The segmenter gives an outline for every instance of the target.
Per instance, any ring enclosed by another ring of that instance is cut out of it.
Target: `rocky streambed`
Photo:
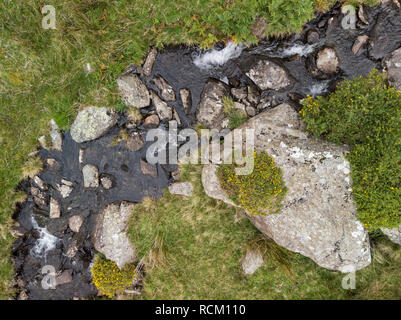
[[[60,132],[55,123],[51,123],[52,146],[42,145],[38,152],[44,163],[44,169],[36,177],[21,182],[20,188],[28,194],[27,200],[18,205],[14,218],[17,222],[12,232],[18,237],[12,248],[15,262],[16,281],[19,291],[19,299],[68,299],[93,297],[98,293],[91,281],[90,266],[97,250],[120,266],[137,260],[136,252],[124,234],[132,203],[140,202],[144,197],[160,198],[163,191],[176,177],[177,165],[154,165],[146,162],[146,152],[152,142],[145,142],[146,131],[153,128],[167,129],[168,124],[174,122],[179,130],[193,126],[199,122],[205,127],[221,129],[228,125],[222,102],[223,96],[232,96],[235,107],[249,117],[258,119],[271,109],[290,105],[297,110],[301,107],[299,101],[307,95],[324,95],[332,91],[341,79],[367,75],[374,67],[388,71],[390,82],[400,90],[401,76],[401,55],[397,49],[401,47],[401,11],[396,2],[388,1],[375,8],[361,7],[355,29],[344,29],[341,22],[344,17],[338,4],[326,14],[319,13],[299,34],[280,39],[269,39],[254,47],[233,44],[217,45],[214,50],[202,51],[193,47],[169,47],[162,51],[151,50],[143,66],[133,65],[117,80],[122,100],[137,111],[119,114],[105,108],[87,107],[80,111],[69,132]],[[264,233],[290,249],[307,255],[325,267],[340,270],[345,266],[337,261],[342,259],[339,253],[333,261],[318,257],[317,251],[338,253],[343,244],[348,252],[353,251],[343,239],[348,237],[337,230],[334,237],[339,237],[338,245],[333,243],[334,250],[326,243],[326,248],[311,248],[300,251],[289,238],[282,239],[262,228],[265,221],[253,221]],[[355,263],[359,269],[370,262],[367,235],[357,228],[353,232],[359,232],[364,251]],[[47,274],[45,266],[53,266],[55,274],[55,289],[43,288]],[[353,262],[352,255],[346,258],[348,264]]]

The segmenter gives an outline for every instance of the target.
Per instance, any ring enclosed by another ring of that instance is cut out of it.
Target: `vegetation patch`
[[[280,213],[282,201],[287,190],[283,181],[281,169],[275,166],[274,161],[268,154],[254,151],[254,168],[251,174],[247,175],[237,175],[235,164],[224,164],[219,167],[218,172],[219,179],[223,188],[228,194],[232,201],[248,211],[250,214],[259,215],[264,215],[267,213],[273,214]]]
[[[353,148],[348,156],[351,166],[354,198],[357,204],[359,220],[370,230],[382,227],[392,228],[401,225],[401,93],[388,86],[384,75],[374,69],[368,77],[360,77],[353,80],[344,80],[338,87],[336,91],[327,97],[307,98],[301,111],[307,130],[315,136],[322,136],[332,142],[349,144]]]
[[[146,258],[146,273],[142,295],[132,297],[136,299],[398,299],[401,295],[400,281],[401,247],[392,243],[379,232],[370,235],[372,256],[372,264],[356,273],[356,290],[344,290],[341,285],[344,274],[319,267],[311,260],[299,254],[292,253],[266,238],[251,224],[241,209],[231,207],[222,202],[208,197],[204,192],[201,181],[201,165],[187,165],[182,168],[182,181],[190,181],[194,187],[193,196],[186,198],[166,192],[160,200],[147,200],[136,205],[130,223],[128,233],[131,241],[138,250],[139,258]],[[263,254],[264,263],[253,275],[243,275],[241,264],[247,248],[257,249]]]
[[[135,271],[135,265],[132,264],[126,265],[121,269],[112,261],[111,261],[99,256],[96,256],[96,259],[92,268],[91,271],[93,279],[93,282],[99,291],[103,294],[112,299],[116,295],[123,294],[125,289],[132,285],[134,279],[136,274]]]
[[[247,114],[243,111],[235,107],[235,102],[229,97],[223,97],[222,101],[223,103],[225,116],[229,119],[228,128],[232,130],[238,127],[242,124],[248,119]]]

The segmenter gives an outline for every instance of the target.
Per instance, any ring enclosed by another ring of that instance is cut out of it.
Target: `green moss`
[[[238,205],[247,210],[250,214],[263,215],[267,213],[273,214],[278,213],[281,209],[282,200],[287,190],[282,179],[282,174],[280,169],[274,165],[274,161],[270,156],[265,153],[259,153],[254,151],[254,168],[251,174],[247,175],[237,175],[235,170],[236,166],[232,164],[224,164],[219,167],[218,174],[222,187],[228,194],[231,200]]]
[[[116,295],[124,293],[124,290],[131,286],[136,275],[135,270],[135,266],[132,264],[127,265],[120,269],[118,267],[113,261],[107,260],[99,256],[97,256],[94,264],[91,270],[93,282],[100,292],[110,298],[112,298]]]
[[[382,227],[398,227],[401,223],[401,93],[392,88],[387,86],[385,76],[375,70],[366,78],[360,77],[353,80],[346,80],[340,84],[337,90],[326,98],[320,97],[314,98],[308,97],[304,103],[304,107],[301,111],[307,130],[315,136],[324,136],[327,140],[351,145],[352,149],[348,156],[351,166],[354,198],[357,204],[359,220],[370,230]]]

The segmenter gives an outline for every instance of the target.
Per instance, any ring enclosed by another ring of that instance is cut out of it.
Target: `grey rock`
[[[246,98],[247,96],[247,87],[242,87],[240,88],[232,88],[231,91],[232,96],[237,100],[240,101]]]
[[[361,21],[365,24],[369,24],[369,22],[366,16],[365,17],[364,6],[361,4],[359,7],[358,12],[358,16]]]
[[[66,184],[62,183],[64,184],[57,184],[56,187],[57,190],[63,198],[67,198],[73,190],[72,185]],[[63,180],[62,181],[63,183]]]
[[[120,95],[123,101],[126,105],[138,108],[143,108],[149,106],[150,102],[150,96],[148,91],[146,87],[142,82],[137,75],[133,74],[127,74],[122,76],[117,79],[117,83]]]
[[[388,73],[388,77],[390,85],[394,87],[397,91],[401,91],[401,48],[398,49],[394,51],[385,58],[382,63],[384,68],[386,69]]]
[[[191,111],[192,105],[192,98],[190,90],[183,88],[185,89],[180,89],[180,91],[179,91],[182,103],[184,110],[184,111],[187,115]]]
[[[334,74],[338,71],[339,65],[339,60],[337,56],[336,51],[332,48],[327,48],[329,47],[322,49],[318,54],[316,64],[318,69],[322,72],[328,75],[330,75]]]
[[[97,188],[99,185],[99,176],[98,169],[95,165],[88,164],[83,167],[82,171],[84,183],[84,187],[87,188]]]
[[[53,119],[51,119],[50,124],[50,135],[52,143],[52,148],[56,150],[61,151],[62,149],[62,135],[59,128],[56,123]]]
[[[249,106],[246,108],[246,112],[248,116],[252,117],[256,115],[256,111],[255,108],[251,107],[253,106]]]
[[[88,106],[78,113],[77,117],[72,125],[70,130],[71,136],[75,142],[80,143],[93,140],[98,138],[110,129],[117,121],[117,115],[112,111],[105,108],[98,108],[94,106]]]
[[[35,176],[33,179],[34,183],[42,190],[47,190],[48,188],[44,181],[38,176]]]
[[[39,206],[45,207],[47,204],[46,200],[46,196],[45,193],[40,190],[40,189],[33,186],[31,186],[30,191],[32,195],[34,198],[34,202]]]
[[[166,102],[162,101],[157,94],[157,93],[152,90],[151,93],[152,100],[155,107],[160,120],[163,121],[168,121],[172,119],[172,109],[168,106]]]
[[[149,175],[155,178],[157,177],[157,166],[153,164],[149,164],[149,163],[141,159],[140,164],[141,166],[141,170],[144,175]]]
[[[55,218],[60,218],[61,212],[61,210],[60,205],[58,201],[52,197],[51,196],[50,203],[50,215],[49,213],[50,218],[54,219]]]
[[[393,229],[387,228],[381,228],[382,232],[393,242],[399,245],[401,245],[401,226],[400,224],[399,228],[391,228]]]
[[[362,224],[357,219],[356,206],[352,197],[349,162],[345,157],[349,149],[345,146],[338,145],[319,139],[311,139],[303,131],[303,125],[294,109],[287,104],[281,104],[275,108],[262,113],[252,118],[238,129],[255,129],[255,149],[261,152],[266,152],[274,158],[276,165],[282,169],[283,179],[288,190],[283,200],[282,213],[253,216],[249,215],[251,222],[264,234],[282,246],[292,251],[305,255],[324,268],[346,272],[361,269],[369,265],[371,261],[368,235]],[[217,165],[205,165],[202,171],[202,183],[208,196],[232,204],[227,195],[222,188],[216,175]]]
[[[258,269],[262,266],[263,262],[263,257],[259,250],[253,250],[247,249],[246,254],[242,262],[242,267],[244,274],[249,275],[254,273]]]
[[[181,122],[182,123],[179,115],[176,109],[173,109],[174,118],[179,126],[180,124],[181,126]]]
[[[230,92],[229,87],[222,82],[212,79],[205,84],[202,92],[200,101],[196,115],[199,122],[210,129],[215,128],[221,128],[221,122],[224,117],[224,108],[222,100],[223,96],[229,96]]]
[[[144,121],[143,126],[144,127],[148,129],[149,128],[155,128],[159,126],[160,122],[159,117],[156,115],[151,115],[147,117],[146,117]]]
[[[104,189],[108,190],[112,188],[113,186],[113,182],[109,176],[102,176],[100,179],[102,185]]]
[[[41,135],[38,139],[38,141],[40,145],[43,149],[47,149],[46,137],[44,134],[42,137]]]
[[[95,249],[105,255],[107,259],[114,261],[117,265],[120,268],[129,263],[133,263],[137,257],[136,249],[132,245],[126,234],[129,219],[132,213],[134,205],[127,202],[122,202],[121,205],[113,204],[109,205],[97,216],[95,229],[93,235]]]
[[[259,60],[246,74],[259,88],[261,90],[268,90],[270,89],[275,90],[279,90],[288,87],[292,84],[292,80],[285,70],[274,62],[267,60]]]
[[[155,60],[157,56],[157,49],[153,47],[152,47],[148,54],[144,64],[143,67],[143,71],[144,75],[148,76],[151,74]]]
[[[77,233],[79,232],[82,225],[84,221],[83,217],[80,215],[74,215],[69,218],[69,227],[72,231]]]
[[[353,45],[352,50],[353,54],[356,55],[357,55],[362,47],[363,46],[368,42],[369,37],[366,35],[361,35],[363,36],[358,36],[358,37]]]
[[[160,76],[155,76],[157,77],[154,77],[153,81],[158,88],[160,92],[162,98],[166,101],[174,101],[176,100],[175,93],[173,89],[168,83],[167,81]]]
[[[189,182],[177,182],[170,184],[168,188],[169,192],[172,194],[187,196],[191,196],[193,191],[193,185]]]

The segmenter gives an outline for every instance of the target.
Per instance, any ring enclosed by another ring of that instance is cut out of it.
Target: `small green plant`
[[[248,118],[246,114],[241,110],[235,107],[235,102],[231,99],[233,98],[229,97],[226,96],[222,98],[222,100],[224,108],[224,113],[227,117],[229,121],[228,125],[231,130],[232,130],[238,127],[245,122]]]
[[[237,175],[235,170],[236,166],[233,164],[225,164],[218,168],[218,176],[223,188],[228,194],[232,201],[245,209],[250,213],[256,215],[274,214],[280,212],[282,201],[287,190],[282,179],[281,169],[275,166],[274,161],[268,154],[254,151],[254,168],[251,174],[247,175]]]
[[[97,256],[94,264],[91,270],[93,282],[100,292],[110,298],[113,298],[115,295],[124,293],[124,290],[128,288],[131,285],[136,274],[135,271],[135,267],[133,264],[125,265],[121,270],[113,261],[107,260],[99,256]]]
[[[306,129],[315,136],[323,136],[329,141],[348,144],[353,147],[348,156],[351,165],[354,197],[357,205],[359,219],[370,231],[382,227],[396,227],[401,224],[401,92],[387,86],[385,76],[374,69],[368,77],[360,77],[353,80],[346,80],[341,83],[336,91],[327,97],[307,98],[304,102],[304,107],[300,112],[306,124]]]

